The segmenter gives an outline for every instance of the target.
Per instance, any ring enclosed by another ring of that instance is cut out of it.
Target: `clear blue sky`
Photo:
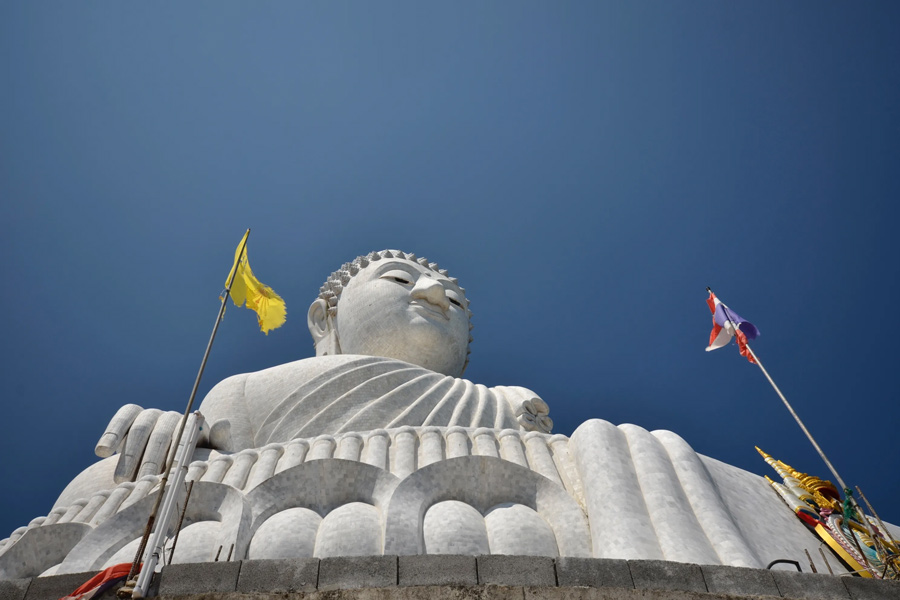
[[[529,386],[548,402],[558,432],[568,434],[588,417],[674,430],[702,453],[760,474],[769,473],[754,444],[798,468],[825,477],[827,471],[759,372],[732,347],[706,354],[711,319],[704,301],[706,285],[763,332],[754,347],[847,481],[862,487],[883,517],[898,523],[898,328],[892,305],[898,295],[897,202],[900,185],[900,4],[893,2],[420,2],[3,3],[0,8],[0,245],[3,256],[0,473],[0,538],[48,510],[66,483],[94,460],[93,447],[116,408],[125,403],[182,411],[210,332],[235,246],[248,226],[253,271],[286,298],[289,322],[265,337],[248,310],[227,312],[200,393],[227,376],[311,356],[304,314],[325,277],[342,263],[368,251],[392,246],[426,256],[450,270],[469,291],[476,328],[468,378],[479,383]]]

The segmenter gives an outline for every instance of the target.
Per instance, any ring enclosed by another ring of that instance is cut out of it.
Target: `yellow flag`
[[[286,321],[286,306],[284,300],[270,287],[262,283],[255,277],[250,268],[247,256],[246,245],[250,230],[248,229],[236,249],[234,263],[225,284],[226,289],[234,276],[230,292],[232,298],[236,306],[240,307],[246,303],[246,307],[256,312],[260,329],[267,335],[268,331],[281,326]]]

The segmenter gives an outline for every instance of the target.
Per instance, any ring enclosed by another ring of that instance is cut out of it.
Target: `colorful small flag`
[[[59,600],[86,600],[100,596],[105,591],[126,578],[131,570],[132,563],[123,563],[107,568],[96,575],[70,594]]]
[[[227,288],[234,274],[234,280],[231,286],[230,294],[235,305],[239,307],[246,304],[246,308],[256,312],[260,329],[267,335],[269,331],[281,326],[286,321],[286,305],[283,299],[270,287],[260,282],[251,271],[248,260],[246,248],[246,242],[250,231],[249,228],[236,249],[234,263],[225,284]]]
[[[729,308],[723,303],[710,291],[707,303],[713,316],[713,327],[710,337],[709,345],[705,351],[711,351],[723,347],[731,341],[732,337],[736,338],[740,350],[740,354],[746,357],[750,363],[756,363],[747,346],[748,339],[756,339],[759,334],[758,329]]]

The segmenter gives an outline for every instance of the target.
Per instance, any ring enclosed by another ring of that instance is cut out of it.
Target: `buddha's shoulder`
[[[472,397],[475,404],[490,398],[504,399],[515,412],[521,409],[535,419],[548,416],[549,407],[537,394],[526,388],[515,386],[497,386],[489,388],[464,379],[456,378],[431,371],[422,367],[391,358],[357,355],[332,355],[304,359],[271,367],[260,371],[235,375],[220,382],[207,395],[201,408],[218,413],[213,407],[237,407],[251,401],[259,410],[270,410],[272,402],[301,397],[314,391],[326,389],[332,394],[344,393],[366,382],[387,377],[394,385],[401,386],[406,382],[417,381],[419,385],[403,387],[410,393],[420,393],[422,387],[442,386],[451,396]]]
[[[289,391],[298,385],[324,381],[338,377],[358,376],[361,380],[381,373],[397,370],[414,370],[429,373],[427,369],[394,359],[379,357],[356,355],[333,355],[307,358],[275,366],[254,372],[239,374],[226,378],[213,387],[207,397],[229,397],[251,395],[261,391],[267,391],[276,395],[281,391]]]

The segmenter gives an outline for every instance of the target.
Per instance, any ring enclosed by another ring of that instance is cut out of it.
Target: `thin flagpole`
[[[178,432],[168,450],[159,493],[152,509],[137,553],[126,581],[130,584],[135,576],[160,507],[168,480],[175,453],[172,449],[177,449],[184,431],[187,419],[191,411],[202,376],[204,372],[217,331],[222,320],[233,283],[238,271],[237,267],[244,255],[249,237],[250,229],[248,228],[235,263],[235,267],[228,282],[227,282],[219,311],[185,410],[179,425]]]
[[[845,495],[854,507],[861,514],[863,523],[867,531],[874,541],[875,535],[867,519],[852,494],[852,490],[847,486],[833,465],[798,415],[767,371],[759,358],[747,342],[745,346],[757,365],[799,426],[827,466],[843,490]],[[724,311],[725,317],[735,332],[739,331],[738,325],[731,320],[728,311]],[[708,292],[713,293],[711,289],[707,287]],[[867,558],[862,554],[864,561]]]
[[[832,474],[840,485],[842,489],[848,489],[845,483],[821,448],[798,415],[767,371],[758,357],[749,344],[745,344],[745,346],[764,375],[784,404],[802,430],[828,467]],[[729,323],[737,329],[736,325],[729,319]]]
[[[867,506],[871,512],[878,522],[882,530],[888,539],[892,544],[897,545],[898,543],[893,537],[890,531],[881,520],[874,508],[869,502],[866,497],[863,493],[859,486],[856,486],[856,489]]]

